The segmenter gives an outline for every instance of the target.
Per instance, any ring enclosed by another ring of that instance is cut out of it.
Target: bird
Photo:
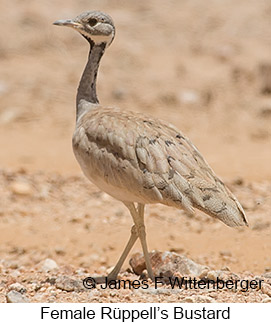
[[[89,42],[89,53],[87,62],[77,89],[76,104],[76,125],[72,140],[74,154],[85,176],[100,189],[123,203],[128,208],[133,220],[133,224],[128,242],[116,265],[106,278],[110,281],[116,280],[124,262],[138,238],[141,244],[148,276],[153,282],[154,276],[147,245],[144,212],[145,205],[158,203],[184,210],[193,215],[196,208],[213,217],[220,220],[230,227],[243,226],[248,226],[248,222],[242,206],[233,194],[217,176],[204,158],[188,137],[173,125],[167,122],[139,113],[122,110],[116,107],[105,107],[100,104],[97,96],[96,87],[97,75],[101,59],[105,51],[113,41],[115,36],[115,28],[113,20],[109,15],[100,11],[85,11],[73,19],[59,20],[55,21],[54,25],[70,27],[80,33]]]

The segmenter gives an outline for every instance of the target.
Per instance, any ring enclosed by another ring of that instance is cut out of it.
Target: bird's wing
[[[103,109],[93,112],[93,117],[87,116],[82,122],[88,143],[94,144],[99,150],[99,162],[103,168],[108,180],[115,186],[123,186],[128,190],[137,191],[137,195],[143,195],[152,203],[160,203],[185,209],[189,212],[193,212],[195,207],[231,226],[247,225],[244,211],[235,197],[215,174],[194,145],[177,129],[173,126],[156,119],[132,113],[125,112],[114,109]]]

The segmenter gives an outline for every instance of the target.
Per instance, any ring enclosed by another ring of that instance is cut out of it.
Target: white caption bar
[[[35,303],[31,304],[0,304],[0,318],[1,322],[18,322],[22,323],[55,322],[61,321],[66,322],[77,322],[82,320],[90,322],[119,322],[123,323],[136,322],[145,322],[149,321],[162,322],[196,322],[210,321],[214,322],[243,322],[247,320],[251,321],[264,323],[266,322],[270,323],[270,317],[271,303],[262,304],[250,303],[243,304],[203,303],[193,304],[183,303],[115,303],[105,304],[94,303],[90,304],[64,303],[55,303],[57,304],[48,303],[40,304]]]

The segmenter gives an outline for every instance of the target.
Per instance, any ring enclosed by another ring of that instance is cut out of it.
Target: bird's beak
[[[68,20],[58,20],[53,23],[53,25],[63,26],[74,27],[72,28],[77,28],[81,25],[80,24],[71,19],[66,19]]]

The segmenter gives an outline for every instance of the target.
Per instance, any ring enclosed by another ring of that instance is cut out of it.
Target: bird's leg
[[[135,225],[133,225],[131,229],[131,234],[128,242],[123,252],[116,265],[113,269],[109,274],[107,278],[108,278],[108,281],[117,279],[117,276],[121,268],[131,249],[135,243],[138,237],[137,229]]]
[[[138,203],[138,207],[136,211],[136,209],[134,203],[123,203],[126,205],[130,212],[133,218],[135,225],[137,229],[137,233],[141,243],[145,261],[147,270],[149,277],[152,281],[154,281],[154,277],[150,259],[148,251],[146,239],[146,235],[144,221],[144,204]]]
[[[138,237],[137,229],[135,225],[133,225],[131,229],[131,234],[128,242],[122,254],[117,263],[113,269],[108,275],[107,277],[103,276],[93,277],[94,278],[96,283],[98,284],[102,284],[106,282],[106,279],[109,283],[109,281],[116,280],[119,272],[128,254],[136,241]]]
[[[138,203],[138,211],[140,222],[138,230],[138,235],[141,242],[143,252],[145,260],[147,271],[149,276],[152,281],[154,281],[154,276],[153,272],[149,255],[147,245],[145,228],[144,221],[144,206],[146,205]]]

